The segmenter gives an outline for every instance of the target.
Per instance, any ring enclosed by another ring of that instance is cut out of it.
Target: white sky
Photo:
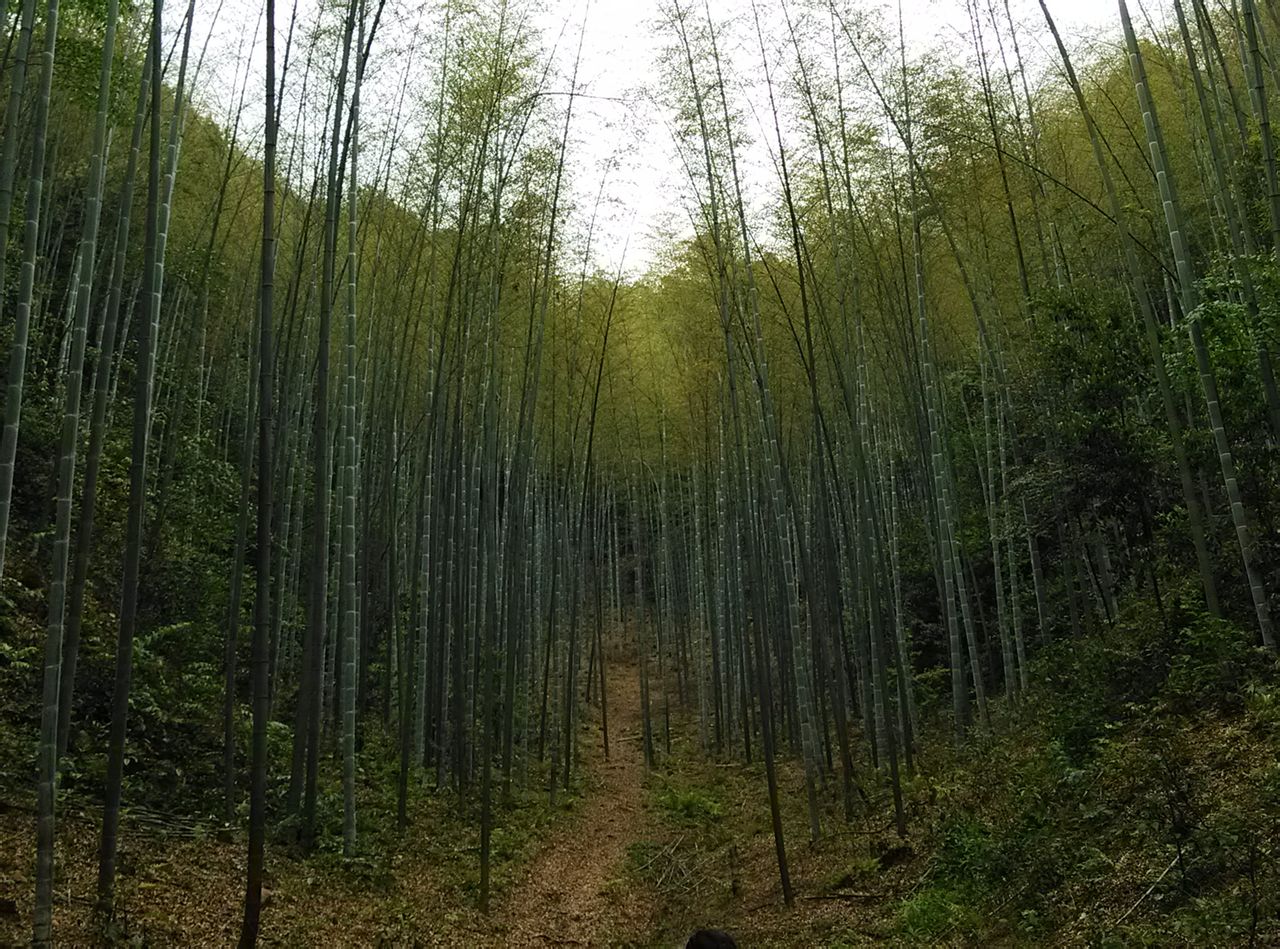
[[[605,191],[609,202],[598,228],[599,257],[616,262],[625,245],[628,270],[644,269],[661,246],[664,232],[688,233],[687,217],[677,198],[683,186],[682,172],[662,116],[645,93],[656,81],[655,60],[669,39],[656,33],[651,26],[668,0],[591,0],[579,79],[588,92],[602,98],[580,101],[575,123],[576,187],[583,203],[594,203],[604,165],[615,159]],[[901,0],[908,49],[921,52],[944,45],[964,46],[963,55],[970,54],[966,0]],[[751,30],[752,0],[708,0],[716,22],[729,22],[727,57],[738,78],[755,81],[746,93],[758,114],[766,115],[767,101],[759,64],[759,49]],[[1117,0],[1049,0],[1049,8],[1070,47],[1101,40],[1119,40]],[[1051,41],[1036,0],[1009,0],[1013,18],[1021,25],[1020,40],[1028,60],[1047,62]],[[774,137],[749,114],[746,134],[753,143],[744,159],[749,190],[777,190],[765,140]],[[552,3],[545,16],[545,30],[553,40],[566,18],[571,21],[564,45],[574,47],[586,0],[562,0]],[[775,2],[757,0],[763,21],[783,23]],[[889,10],[893,24],[897,23],[888,0],[861,0],[859,8]],[[700,0],[687,0],[685,6],[700,10]],[[774,82],[779,84],[783,69],[775,70]],[[793,17],[799,4],[792,0]]]
[[[625,245],[627,269],[634,272],[648,267],[667,233],[688,234],[688,222],[680,198],[685,182],[662,111],[653,101],[661,97],[655,61],[670,39],[652,28],[666,0],[549,0],[537,17],[548,50],[558,42],[557,65],[565,89],[585,14],[587,30],[579,72],[579,92],[587,93],[575,106],[570,155],[573,162],[570,198],[584,225],[608,167],[593,256],[601,267],[616,267]],[[199,0],[193,57],[209,35],[209,57],[197,86],[200,105],[217,117],[229,115],[250,48],[255,72],[261,69],[261,34],[254,31],[253,18],[261,16],[261,0]],[[749,144],[742,158],[749,197],[776,189],[766,141],[774,136],[760,127],[752,112],[763,114],[767,104],[751,20],[752,0],[706,0],[717,23],[725,25],[722,51],[746,101],[738,103],[746,117]],[[913,53],[951,48],[957,58],[971,56],[965,0],[900,0],[908,46]],[[1070,47],[1118,41],[1116,0],[1049,0],[1050,8]],[[1033,71],[1057,61],[1036,0],[1008,0],[1014,20],[1021,25],[1019,39]],[[390,103],[405,66],[376,43],[373,57],[385,56],[378,80],[388,86],[382,102]],[[768,34],[785,36],[777,0],[756,0]],[[895,25],[897,0],[859,0],[858,9],[884,11],[887,25]],[[319,0],[296,0],[300,24],[313,21]],[[286,21],[294,0],[277,0],[277,18]],[[775,83],[783,84],[787,70],[775,63]],[[790,0],[793,17],[803,10],[802,0]],[[242,130],[242,140],[261,135],[254,121],[255,131]],[[683,0],[700,14],[703,0]],[[1137,20],[1141,23],[1140,3],[1130,0]],[[282,22],[277,49],[285,45]],[[169,28],[176,28],[176,14],[171,11]],[[250,103],[260,86],[250,86]],[[183,0],[170,0],[173,11]],[[1162,0],[1147,0],[1156,9]]]

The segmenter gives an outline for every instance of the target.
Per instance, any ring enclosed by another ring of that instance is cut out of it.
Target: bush
[[[971,894],[967,889],[948,885],[928,887],[903,903],[899,916],[899,930],[903,935],[912,939],[935,939],[957,932],[969,933],[976,929],[981,918],[971,902]]]
[[[675,788],[667,788],[658,795],[658,803],[668,818],[680,823],[693,824],[708,824],[719,820],[723,813],[723,806],[704,789],[700,788],[681,789]]]

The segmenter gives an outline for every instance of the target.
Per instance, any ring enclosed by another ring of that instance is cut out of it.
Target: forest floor
[[[476,815],[460,816],[454,796],[414,789],[410,825],[401,833],[394,828],[394,797],[385,775],[366,775],[361,794],[361,857],[342,859],[336,834],[306,860],[284,844],[269,849],[261,943],[285,946],[682,946],[692,928],[723,927],[745,938],[744,945],[831,945],[830,935],[864,916],[862,909],[840,901],[801,901],[797,910],[783,909],[764,803],[752,769],[702,760],[696,728],[686,716],[673,714],[668,730],[656,697],[653,701],[656,770],[644,767],[639,669],[618,657],[609,667],[609,755],[605,757],[598,704],[579,733],[580,786],[549,807],[545,790],[516,792],[513,803],[495,806],[493,913],[478,912]],[[239,931],[245,858],[243,841],[135,808],[123,821],[114,938],[132,945],[230,945]],[[91,945],[101,941],[92,912],[100,811],[69,795],[59,815],[59,878],[55,899],[55,930],[64,945]],[[34,844],[33,802],[7,787],[0,797],[0,946],[29,942]],[[793,866],[801,887],[821,854],[797,852]],[[789,785],[800,777],[787,771],[781,777]]]
[[[403,834],[385,827],[368,828],[358,860],[343,860],[330,846],[303,860],[286,846],[270,848],[261,939],[265,945],[648,946],[655,921],[652,889],[629,873],[629,858],[637,844],[658,831],[646,803],[638,671],[621,662],[609,670],[609,758],[605,758],[597,705],[579,736],[581,788],[548,807],[545,790],[517,795],[514,804],[495,806],[493,912],[487,917],[477,911],[474,817],[460,822],[449,796],[420,792],[412,801],[413,818]],[[234,942],[240,923],[245,857],[243,843],[137,809],[126,815],[122,827],[116,939],[140,945],[225,945]],[[100,810],[70,798],[59,816],[59,879],[55,900],[55,930],[65,945],[90,945],[100,941],[92,913]],[[34,884],[34,802],[7,788],[0,798],[0,945],[24,945],[29,941],[31,895]],[[393,803],[372,779],[363,787],[362,828],[380,815],[393,824]]]
[[[646,807],[640,693],[636,668],[611,665],[609,671],[609,754],[606,760],[600,729],[593,726],[587,758],[592,786],[576,819],[555,831],[528,865],[524,878],[501,904],[495,920],[507,946],[599,946],[640,943],[653,928],[655,907],[649,888],[628,879],[628,858],[633,846],[655,835],[654,819]]]
[[[495,802],[491,914],[478,911],[478,788],[461,805],[457,793],[414,784],[406,829],[396,829],[395,754],[371,732],[358,785],[359,857],[345,860],[340,853],[342,808],[336,772],[324,773],[319,843],[307,858],[280,840],[269,845],[261,942],[263,946],[680,947],[699,926],[726,929],[745,947],[795,947],[1143,944],[1219,945],[1280,944],[1275,898],[1268,889],[1250,903],[1248,873],[1235,870],[1188,901],[1170,869],[1173,850],[1161,837],[1133,839],[1164,798],[1134,782],[1152,768],[1153,789],[1168,779],[1163,762],[1175,761],[1206,828],[1231,830],[1275,809],[1280,793],[1274,738],[1280,728],[1280,688],[1258,686],[1244,714],[1178,713],[1154,739],[1143,732],[1112,740],[1115,751],[1064,775],[1040,719],[1006,708],[972,752],[954,752],[947,743],[924,745],[925,766],[903,786],[911,837],[896,838],[887,783],[868,768],[859,769],[852,816],[846,820],[831,780],[819,793],[820,836],[810,842],[803,767],[790,756],[779,756],[777,777],[794,903],[784,906],[759,747],[741,764],[742,738],[726,732],[719,756],[695,713],[704,697],[650,675],[655,765],[645,767],[638,668],[620,655],[608,667],[609,756],[605,759],[598,704],[584,707],[575,784],[549,802],[544,767],[514,773],[511,800]],[[245,870],[244,835],[218,833],[216,820],[183,821],[134,805],[123,819],[113,941],[133,946],[224,946],[234,944],[240,926]],[[34,876],[34,801],[22,761],[0,759],[0,946],[29,944]],[[70,787],[60,808],[55,930],[61,945],[90,946],[103,942],[92,915],[100,809]],[[1275,853],[1272,822],[1256,834],[1233,837],[1259,854]],[[12,729],[0,737],[15,749],[24,732]],[[1044,810],[1028,830],[1027,805]],[[1256,903],[1258,918],[1236,918]]]
[[[704,927],[729,930],[746,946],[839,946],[881,941],[890,934],[883,910],[896,896],[887,887],[854,884],[848,859],[850,850],[878,846],[891,853],[885,863],[910,862],[911,851],[882,842],[874,827],[863,824],[839,834],[835,815],[829,813],[828,836],[817,845],[808,846],[802,770],[791,762],[780,763],[779,776],[787,806],[784,813],[796,901],[790,909],[783,903],[762,769],[710,759],[704,752],[692,707],[681,709],[676,694],[669,694],[670,712],[655,676],[650,675],[655,769],[645,768],[639,668],[632,662],[615,662],[608,667],[609,756],[605,757],[596,706],[589,738],[582,743],[587,787],[579,812],[556,828],[526,864],[522,879],[499,903],[491,922],[495,945],[519,947],[585,946],[682,947],[691,931]],[[874,859],[867,875],[883,885],[903,878]]]
[[[700,926],[728,929],[744,947],[1067,945],[1280,945],[1280,898],[1273,855],[1280,854],[1280,670],[1271,654],[1240,646],[1229,628],[1152,659],[1152,621],[1135,621],[1051,655],[1065,688],[1042,687],[1017,704],[993,702],[991,730],[958,750],[935,721],[902,784],[909,839],[896,837],[888,781],[868,766],[858,768],[850,815],[844,814],[838,782],[828,778],[817,794],[820,834],[811,842],[803,768],[793,753],[779,755],[777,778],[794,905],[784,906],[759,746],[748,748],[726,715],[721,743],[699,727],[697,686],[649,674],[655,766],[644,765],[639,668],[621,652],[608,665],[609,756],[605,759],[598,703],[583,707],[575,781],[551,802],[537,751],[524,748],[508,798],[495,788],[491,914],[478,911],[479,790],[435,789],[433,779],[412,783],[407,827],[396,823],[396,754],[378,727],[368,727],[357,786],[359,856],[341,856],[342,800],[336,765],[322,768],[318,844],[308,857],[279,838],[269,842],[261,944],[268,946],[678,947]],[[233,945],[240,928],[245,870],[244,834],[224,832],[216,816],[190,814],[217,803],[219,745],[205,742],[128,771],[112,938],[135,947]],[[0,946],[29,944],[34,883],[34,708],[2,705],[18,692],[0,688]],[[86,769],[97,756],[75,755],[60,805],[55,931],[61,945],[88,946],[103,942],[92,913],[101,812]],[[189,784],[212,792],[213,804],[191,807],[164,797],[157,769],[166,762],[206,762]],[[274,742],[272,797],[282,797],[288,769],[287,729]],[[0,685],[18,681],[18,669],[0,664]],[[1200,854],[1187,870],[1176,865],[1182,852]],[[187,816],[159,813],[166,803]]]

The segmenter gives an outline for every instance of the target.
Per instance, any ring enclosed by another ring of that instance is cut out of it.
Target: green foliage
[[[1274,667],[1274,655],[1253,644],[1250,636],[1231,623],[1208,615],[1196,615],[1189,625],[1179,629],[1162,697],[1165,707],[1175,712],[1190,713],[1203,708],[1238,712],[1245,702],[1246,688],[1263,680],[1269,667]]]
[[[1273,655],[1253,645],[1246,631],[1195,608],[1194,590],[1175,587],[1167,593],[1163,612],[1147,601],[1128,601],[1119,622],[1106,633],[1052,646],[1037,661],[1043,686],[1024,698],[1017,728],[979,749],[965,751],[948,778],[929,837],[934,856],[926,885],[898,908],[899,931],[913,939],[989,939],[998,933],[1035,941],[1038,935],[1080,925],[1102,945],[1225,944],[1264,932],[1280,894],[1280,879],[1267,864],[1280,852],[1280,769],[1275,764],[1280,673]]]
[[[939,875],[954,880],[969,880],[981,885],[998,872],[997,857],[989,829],[971,815],[960,813],[948,819],[941,831],[941,846],[937,855]]]
[[[905,901],[900,911],[899,927],[902,934],[914,940],[925,940],[941,938],[959,932],[970,933],[979,919],[972,905],[972,894],[947,887],[931,887]]]
[[[703,824],[718,820],[723,815],[723,806],[712,794],[709,790],[702,788],[692,788],[682,789],[669,786],[658,794],[657,801],[668,819],[687,824]]]

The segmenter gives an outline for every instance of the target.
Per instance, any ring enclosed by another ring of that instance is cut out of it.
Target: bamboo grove
[[[614,169],[575,161],[581,52],[600,10],[575,11],[558,36],[543,36],[525,4],[350,0],[288,11],[267,0],[231,64],[206,59],[207,10],[177,5],[26,1],[7,11],[0,183],[0,282],[8,361],[0,468],[0,561],[11,615],[19,586],[38,601],[44,642],[38,689],[36,944],[52,942],[58,798],[67,783],[103,802],[97,900],[104,921],[112,917],[122,808],[148,788],[147,741],[133,734],[135,662],[198,663],[218,684],[181,708],[219,780],[215,809],[227,827],[248,820],[244,946],[257,940],[267,838],[312,850],[337,833],[347,858],[361,852],[360,794],[373,758],[394,762],[399,825],[412,820],[413,788],[451,796],[479,829],[478,904],[490,904],[492,835],[519,797],[575,789],[585,729],[604,729],[614,676],[639,677],[645,764],[661,769],[680,720],[693,720],[705,754],[763,763],[783,900],[793,900],[780,798],[801,774],[810,838],[874,812],[908,835],[901,784],[919,768],[924,734],[978,741],[1033,691],[1045,645],[1106,630],[1135,599],[1220,617],[1271,651],[1280,398],[1272,365],[1280,274],[1280,185],[1270,118],[1280,77],[1280,7],[1271,0],[1117,5],[1119,50],[1074,61],[1047,1],[963,0],[970,29],[946,51],[909,48],[897,15],[837,0],[795,0],[726,14],[704,0],[668,0],[654,26],[666,45],[652,107],[667,120],[681,233],[641,275],[595,233]],[[216,70],[226,102],[199,94]]]

